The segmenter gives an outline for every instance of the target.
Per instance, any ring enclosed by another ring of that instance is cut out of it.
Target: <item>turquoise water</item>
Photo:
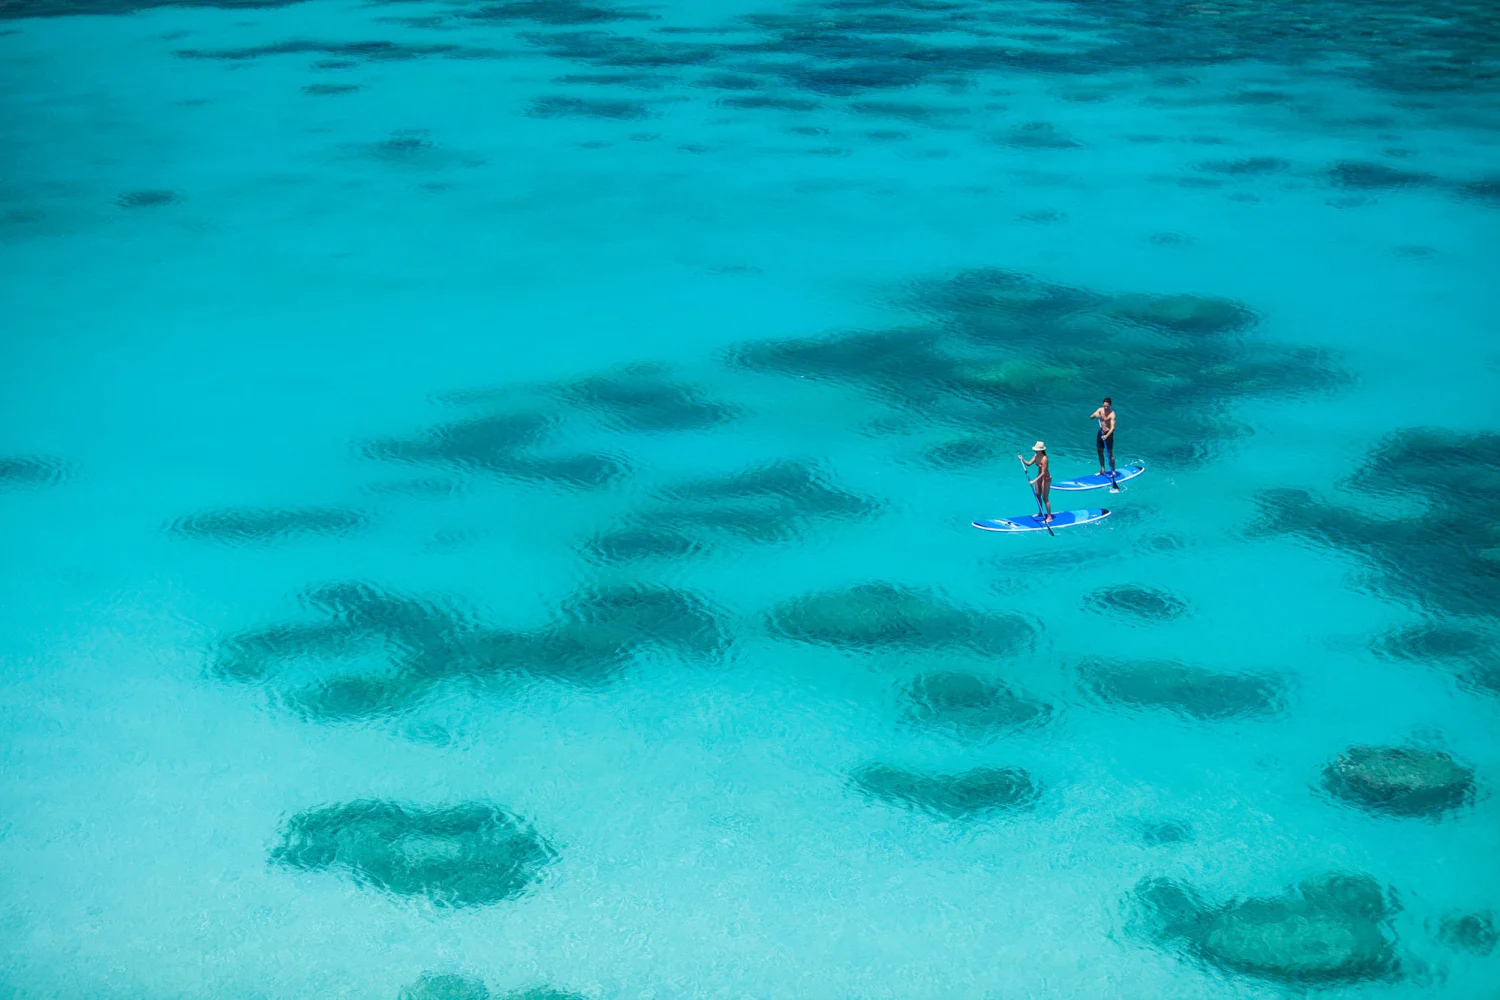
[[[0,7],[0,207],[3,817],[0,832],[1,994],[18,997],[501,997],[543,988],[586,997],[1062,997],[1499,996],[1500,810],[1496,416],[1500,36],[1484,5],[1312,3],[686,2],[630,7],[599,1],[157,6],[20,1]],[[1017,537],[979,533],[968,522],[1034,509],[1011,455],[1044,437],[1059,479],[1093,471],[1091,409],[1108,393],[1120,411],[1120,454],[1149,464],[1126,491],[1053,497],[1115,510],[1098,525]],[[1326,783],[1324,770],[1361,747],[1412,747],[1473,777],[1440,805],[1360,801]]]

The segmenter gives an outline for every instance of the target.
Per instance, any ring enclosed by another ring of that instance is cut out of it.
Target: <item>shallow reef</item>
[[[717,659],[727,651],[730,640],[713,609],[694,594],[662,587],[617,585],[584,592],[567,600],[554,620],[539,629],[519,632],[488,630],[477,636],[466,654],[480,674],[511,672],[567,683],[590,685],[610,682],[638,655],[653,651],[692,660]]]
[[[174,191],[160,189],[144,189],[124,192],[117,196],[116,201],[117,205],[124,208],[138,208],[159,207],[175,203],[181,199]]]
[[[291,508],[287,509],[233,509],[205,512],[180,518],[168,525],[171,532],[193,538],[230,544],[267,543],[303,535],[319,535],[342,536],[354,533],[367,525],[367,518],[359,512],[332,508]]]
[[[1329,763],[1323,773],[1324,788],[1340,799],[1372,811],[1407,817],[1436,817],[1449,810],[1460,808],[1472,799],[1475,787],[1474,771],[1445,752],[1416,747],[1354,746]]]
[[[773,109],[787,111],[809,111],[818,109],[822,106],[819,102],[802,98],[779,97],[765,94],[747,94],[722,98],[718,103],[723,107],[751,110],[760,109]]]
[[[701,430],[729,422],[740,414],[737,407],[708,398],[701,388],[672,379],[660,365],[637,364],[609,373],[586,377],[560,386],[557,391],[565,400],[596,414],[606,422],[623,429],[648,432]]]
[[[490,1000],[492,995],[482,980],[476,977],[454,974],[437,974],[425,973],[416,980],[402,989],[396,1000]]]
[[[644,120],[652,116],[651,106],[644,101],[621,99],[587,98],[568,96],[549,95],[533,99],[526,113],[532,117],[543,118],[585,117],[632,121]]]
[[[1127,618],[1151,622],[1165,621],[1177,618],[1187,613],[1188,607],[1185,601],[1163,590],[1133,585],[1119,585],[1101,589],[1089,594],[1084,605],[1092,610],[1116,614]]]
[[[581,30],[522,33],[521,39],[554,58],[570,59],[596,66],[654,68],[685,66],[711,66],[717,61],[720,51],[717,47],[695,43],[671,41],[660,38],[643,38],[599,30]]]
[[[360,800],[308,810],[290,817],[281,831],[281,843],[271,851],[272,862],[303,871],[337,870],[363,885],[403,897],[422,897],[439,906],[454,908],[495,904],[521,896],[556,857],[552,846],[520,819],[491,803],[471,802],[444,808],[428,808],[382,800]]]
[[[1500,176],[1493,176],[1462,183],[1457,186],[1456,191],[1461,197],[1469,199],[1488,202],[1500,206]]]
[[[1495,614],[1493,595],[1500,592],[1500,433],[1468,434],[1425,428],[1399,430],[1377,445],[1347,484],[1349,489],[1367,501],[1359,507],[1327,501],[1301,489],[1267,490],[1258,495],[1261,516],[1252,530],[1256,535],[1287,534],[1352,553],[1373,569],[1372,583],[1380,595],[1441,613],[1493,622]],[[1419,509],[1395,516],[1380,516],[1380,502],[1394,500]]]
[[[945,471],[971,468],[987,464],[1003,456],[1001,449],[993,440],[971,436],[965,436],[946,441],[925,449],[919,457],[921,463],[935,469]]]
[[[1015,728],[1046,722],[1051,713],[1051,706],[1020,696],[1001,682],[970,673],[942,671],[919,675],[903,693],[906,716],[915,723],[946,730],[965,739],[985,740]]]
[[[1495,92],[1494,54],[1500,35],[1489,6],[1478,0],[1432,0],[1416,18],[1404,2],[1374,7],[1356,0],[1322,0],[1315,4],[1267,4],[1258,0],[1221,0],[1211,5],[1185,6],[1178,0],[1144,0],[1126,5],[1106,0],[1078,0],[1076,4],[999,5],[978,0],[944,0],[940,3],[815,1],[772,12],[751,13],[693,27],[664,25],[645,38],[630,34],[628,22],[655,18],[647,7],[590,0],[481,0],[459,4],[450,16],[486,23],[546,29],[518,32],[523,40],[561,58],[616,66],[724,65],[738,73],[781,80],[811,92],[839,96],[906,89],[925,82],[954,87],[973,85],[980,74],[1047,74],[1066,78],[1065,96],[1095,99],[1124,72],[1143,69],[1167,86],[1172,69],[1181,80],[1195,67],[1257,63],[1298,68],[1316,65],[1366,84],[1418,98]],[[292,0],[14,0],[0,10],[0,18],[123,13],[160,6],[273,7]],[[1289,95],[1261,87],[1226,95],[1235,104],[1287,104]],[[679,38],[681,34],[723,36],[715,47]]]
[[[1261,156],[1230,160],[1216,160],[1204,161],[1194,164],[1194,169],[1201,171],[1234,176],[1254,176],[1283,171],[1290,168],[1289,161],[1274,157]]]
[[[1016,127],[996,137],[996,141],[1001,145],[1028,150],[1066,150],[1080,148],[1083,144],[1072,138],[1049,122],[1031,122]]]
[[[626,562],[638,559],[678,557],[708,550],[726,541],[771,544],[795,538],[822,523],[863,520],[877,513],[879,503],[833,485],[828,474],[814,463],[789,458],[723,475],[683,481],[656,491],[650,502],[629,516],[624,524],[596,535],[584,544],[587,555],[599,562]]]
[[[1438,933],[1439,939],[1452,948],[1483,956],[1491,955],[1500,941],[1500,933],[1497,929],[1494,912],[1487,911],[1451,914],[1441,920]]]
[[[1110,315],[1149,328],[1168,333],[1211,335],[1228,333],[1247,329],[1259,321],[1257,315],[1245,306],[1227,299],[1184,295],[1154,296],[1129,295],[1116,298],[1107,308]]]
[[[450,58],[494,58],[503,55],[499,50],[469,47],[440,43],[399,43],[381,40],[358,42],[329,42],[297,39],[257,46],[219,49],[181,49],[174,52],[175,56],[186,59],[206,59],[226,61],[244,61],[277,56],[315,54],[349,58],[353,57],[371,62],[405,61],[435,56]],[[348,68],[356,63],[337,63],[325,61],[314,68]]]
[[[1331,873],[1307,880],[1277,896],[1237,899],[1218,906],[1207,905],[1194,890],[1167,879],[1146,880],[1136,888],[1135,897],[1145,914],[1151,935],[1161,944],[1179,947],[1195,958],[1228,973],[1245,975],[1298,987],[1330,986],[1396,978],[1399,970],[1394,944],[1386,929],[1387,918],[1397,909],[1379,883],[1365,874]]]
[[[589,1000],[583,995],[544,986],[498,993],[491,991],[479,977],[456,974],[425,973],[402,989],[396,1000]]]
[[[775,527],[770,533],[778,537],[797,530],[807,521],[860,519],[875,513],[878,503],[833,485],[827,472],[815,463],[790,458],[720,476],[688,480],[660,490],[658,497],[672,513],[671,519],[683,525],[717,528],[754,539],[764,533],[759,524],[784,524],[786,531]]]
[[[673,75],[640,71],[622,71],[617,72],[575,73],[555,78],[554,82],[565,84],[598,85],[613,87],[618,86],[626,86],[644,90],[660,90],[676,84],[678,80]]]
[[[584,543],[584,554],[594,562],[607,564],[632,562],[655,559],[675,560],[691,556],[699,552],[702,546],[690,536],[670,527],[655,527],[644,523],[600,532]]]
[[[583,0],[500,0],[500,2],[481,3],[463,8],[459,15],[467,19],[491,23],[529,22],[548,25],[563,26],[646,20],[654,19],[652,15],[640,9],[613,3],[590,3]]]
[[[1429,621],[1389,632],[1377,638],[1371,646],[1378,655],[1455,669],[1464,684],[1483,692],[1500,693],[1500,639],[1496,636],[1493,619],[1487,621],[1471,618],[1456,618],[1445,621]]]
[[[852,785],[863,795],[884,802],[912,809],[945,819],[960,820],[976,819],[997,811],[1027,808],[1038,798],[1039,790],[1027,772],[1018,768],[981,767],[957,773],[925,773],[886,764],[871,763],[855,769],[850,776]]]
[[[59,459],[42,456],[0,456],[0,489],[54,486],[64,480],[69,472],[68,464]]]
[[[1436,183],[1437,178],[1429,174],[1406,171],[1380,164],[1357,161],[1339,161],[1329,171],[1330,181],[1334,186],[1362,190],[1377,190],[1421,186]]]
[[[381,439],[367,443],[362,450],[367,457],[417,464],[430,464],[473,473],[484,473],[505,479],[546,484],[567,489],[601,489],[625,475],[627,467],[621,459],[605,454],[538,455],[534,448],[544,441],[553,424],[549,418],[533,411],[490,415],[438,425],[416,439]]]
[[[1211,721],[1278,713],[1285,705],[1285,689],[1281,682],[1269,676],[1253,674],[1225,674],[1171,660],[1135,660],[1119,662],[1089,661],[1079,666],[1079,672],[1085,686],[1103,701],[1129,708],[1160,708],[1192,719]]]
[[[691,660],[716,659],[728,652],[729,640],[716,611],[694,594],[669,588],[620,584],[582,591],[565,600],[544,625],[528,630],[491,629],[448,603],[393,594],[359,581],[319,586],[304,596],[304,603],[323,620],[278,624],[239,632],[219,643],[209,673],[225,682],[268,685],[280,701],[311,720],[333,723],[394,715],[415,709],[443,684],[529,677],[585,685],[611,682],[639,655],[654,652]]]
[[[869,652],[887,648],[915,650],[959,649],[986,655],[1007,656],[1031,645],[1038,628],[1020,615],[983,612],[948,602],[929,590],[877,582],[793,598],[778,605],[767,615],[770,632],[779,638]]]
[[[1149,820],[1137,824],[1137,834],[1144,845],[1153,847],[1164,846],[1186,842],[1193,839],[1194,833],[1191,825],[1185,821],[1177,820]]]
[[[1495,637],[1480,628],[1454,622],[1433,622],[1429,621],[1385,633],[1373,644],[1376,652],[1393,658],[1415,660],[1448,660],[1467,662],[1489,658],[1498,649]]]
[[[938,426],[972,434],[993,436],[996,426],[1076,425],[1078,407],[1096,405],[1100,396],[1111,394],[1123,408],[1121,449],[1138,440],[1163,462],[1191,465],[1209,460],[1221,445],[1247,433],[1229,414],[1234,401],[1249,398],[1286,398],[1335,389],[1348,381],[1330,353],[1316,349],[1255,342],[1242,336],[1258,319],[1248,306],[1220,298],[1176,295],[1111,295],[1039,281],[1025,274],[996,269],[975,269],[913,285],[905,303],[921,321],[904,326],[746,344],[730,352],[730,362],[747,370],[851,386],[912,417],[917,427]]]

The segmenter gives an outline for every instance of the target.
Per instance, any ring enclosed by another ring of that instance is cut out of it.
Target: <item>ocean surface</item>
[[[1500,998],[1500,24],[1490,3],[1227,0],[777,0],[120,3],[90,0],[3,0],[0,35],[0,998],[632,999]],[[1119,455],[1148,465],[1122,492],[1053,493],[1054,508],[1110,507],[1093,526],[998,536],[969,523],[1036,510],[1014,455],[1045,439],[1057,480],[1096,471],[1092,412],[1106,394],[1119,411]]]

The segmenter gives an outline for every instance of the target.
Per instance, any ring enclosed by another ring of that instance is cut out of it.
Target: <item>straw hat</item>
[[[1041,452],[1046,450],[1045,444],[1039,440],[1032,448],[1033,452]]]

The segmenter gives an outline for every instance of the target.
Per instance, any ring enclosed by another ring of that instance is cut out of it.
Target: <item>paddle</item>
[[[1045,510],[1041,500],[1039,492],[1031,482],[1024,460],[1018,454],[1018,461],[1021,461],[1022,465],[1023,476],[1027,479],[1029,489],[1033,492],[1033,496],[1038,505],[1038,517],[1041,522],[1048,532],[1050,536],[1055,537],[1055,533],[1049,524],[1045,520]]]

